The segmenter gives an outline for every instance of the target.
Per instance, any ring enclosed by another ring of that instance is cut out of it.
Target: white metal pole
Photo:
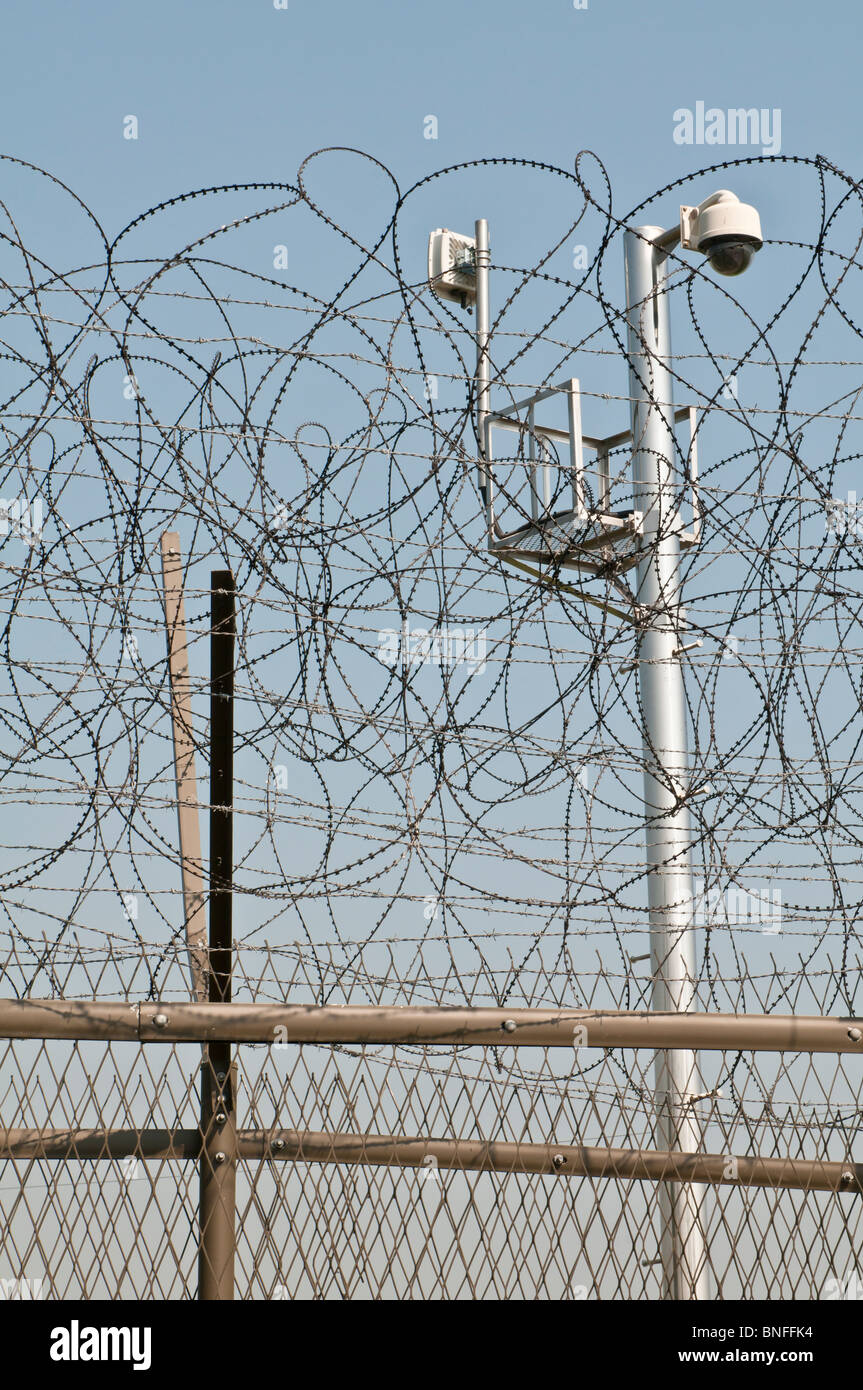
[[[644,725],[644,789],[652,974],[652,1009],[685,1013],[691,1009],[695,974],[694,929],[694,891],[690,855],[691,828],[685,797],[689,779],[685,695],[678,648],[681,644],[679,524],[681,483],[675,464],[670,328],[665,253],[651,243],[663,233],[660,227],[645,226],[625,233],[625,251],[635,507],[644,513],[645,554],[638,567],[638,602],[653,612],[640,638],[638,670]],[[701,1213],[704,1191],[702,1185],[673,1183],[661,1187],[663,1297],[677,1299],[710,1298],[706,1249]],[[699,1091],[697,1053],[678,1049],[657,1054],[655,1078],[658,1139],[663,1147],[691,1153],[699,1149],[700,1127],[691,1099]]]

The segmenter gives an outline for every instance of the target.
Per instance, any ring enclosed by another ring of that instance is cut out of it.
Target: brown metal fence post
[[[214,571],[211,576],[210,845],[209,944],[210,948],[209,997],[211,1003],[231,1002],[232,937],[233,791],[233,710],[235,626],[235,583],[231,571]],[[202,1065],[201,1110],[199,1300],[233,1300],[234,1293],[236,1153],[236,1072],[231,1063],[231,1042],[209,1042]]]

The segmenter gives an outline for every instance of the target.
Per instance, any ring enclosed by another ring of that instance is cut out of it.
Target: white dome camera
[[[731,191],[719,190],[696,207],[682,206],[680,210],[680,243],[682,248],[696,250],[707,256],[709,263],[716,272],[725,276],[735,276],[744,272],[750,264],[754,254],[763,244],[759,214],[755,208],[741,202]]]

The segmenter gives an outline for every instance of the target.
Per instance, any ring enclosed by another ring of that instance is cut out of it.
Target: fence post
[[[191,707],[188,648],[184,609],[182,565],[178,532],[164,532],[161,538],[163,578],[168,646],[173,738],[178,814],[178,827],[186,936],[191,975],[193,999],[203,1001],[208,998],[207,981],[207,939],[195,756],[195,746]]]
[[[231,1002],[232,935],[233,793],[233,712],[235,625],[235,583],[231,571],[213,571],[211,577],[210,838],[209,946],[210,950],[209,998],[214,1004]],[[234,1296],[236,1149],[236,1070],[231,1061],[231,1043],[209,1042],[202,1064],[201,1109],[199,1300],[232,1300]]]

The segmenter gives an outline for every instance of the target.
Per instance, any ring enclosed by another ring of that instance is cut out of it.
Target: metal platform
[[[633,439],[631,429],[601,438],[582,434],[579,380],[571,379],[501,410],[487,413],[483,421],[484,464],[483,469],[489,550],[502,559],[514,559],[595,573],[621,573],[636,565],[648,546],[645,542],[645,513],[636,509],[617,511],[611,510],[610,453]],[[495,428],[528,434],[528,454],[525,464],[530,476],[531,519],[515,529],[504,532],[496,514],[492,433]],[[697,484],[697,427],[695,407],[685,406],[674,411],[675,422],[689,420],[690,439],[684,485],[690,487],[691,523],[687,530],[680,509],[671,522],[682,548],[697,544],[700,538],[701,518]],[[536,405],[561,393],[567,397],[569,430],[558,429],[536,423]],[[551,468],[568,471],[572,495],[572,507],[551,512]],[[595,452],[597,507],[588,506],[584,464],[584,448]],[[561,444],[569,450],[568,466],[552,461],[548,444]]]
[[[518,558],[538,563],[543,562],[596,573],[611,566],[619,573],[636,564],[642,549],[643,519],[641,512],[616,514],[579,512],[573,509],[548,515],[508,533],[490,536],[489,550],[505,558]]]

